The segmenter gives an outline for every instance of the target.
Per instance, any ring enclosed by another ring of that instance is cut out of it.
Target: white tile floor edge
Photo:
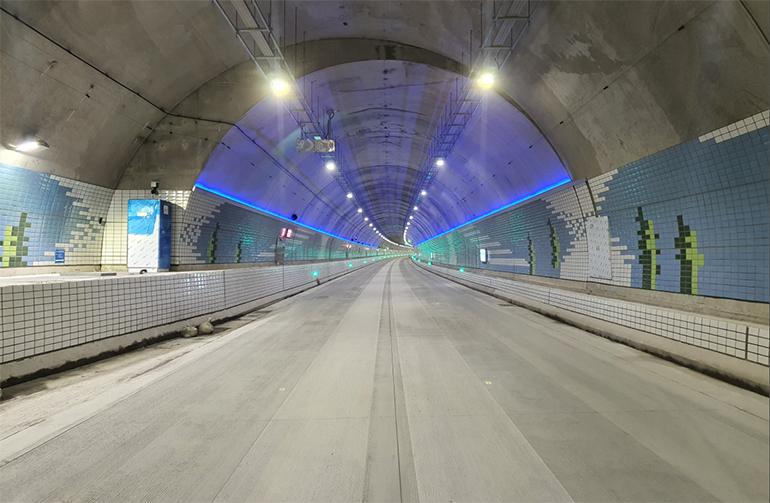
[[[629,302],[534,285],[507,279],[491,277],[434,265],[430,266],[414,262],[424,268],[438,268],[442,274],[496,290],[509,293],[555,307],[574,312],[633,329],[642,331],[762,365],[767,367],[770,336],[768,326],[746,323],[665,309]]]

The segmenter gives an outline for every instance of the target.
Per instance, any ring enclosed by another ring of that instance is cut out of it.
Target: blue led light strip
[[[223,193],[217,190],[209,188],[196,182],[194,187],[202,189],[206,191],[217,195],[226,199],[240,204],[293,224],[299,225],[308,229],[354,244],[366,246],[373,248],[378,249],[378,245],[368,244],[360,242],[356,242],[336,235],[331,233],[299,222],[280,215],[237,198]]]
[[[543,194],[547,192],[572,182],[572,180],[568,179],[560,182],[552,186],[539,191],[533,194],[524,197],[514,202],[492,211],[488,213],[468,221],[453,228],[438,234],[421,242],[415,246],[420,246],[425,243],[449,233],[487,217],[497,213],[501,212],[519,204]]]

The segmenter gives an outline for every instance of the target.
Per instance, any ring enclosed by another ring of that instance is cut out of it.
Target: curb
[[[323,279],[317,278],[303,285],[278,292],[222,310],[137,331],[97,340],[0,364],[0,398],[2,394],[2,389],[85,365],[167,340],[179,337],[183,329],[189,325],[197,326],[211,318],[215,324],[227,321],[250,313],[317,287],[381,263],[377,261],[360,268],[342,271]]]
[[[476,291],[483,293],[601,337],[620,343],[703,374],[765,396],[770,396],[770,370],[761,365],[677,341],[563,309],[480,285],[443,274],[438,270],[419,265],[410,260],[418,269],[438,276]]]

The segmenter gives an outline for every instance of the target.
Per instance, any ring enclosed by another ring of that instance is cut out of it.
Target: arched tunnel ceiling
[[[347,163],[340,169],[355,197],[349,200],[332,172],[327,171],[316,154],[297,153],[293,142],[301,136],[295,124],[283,111],[278,97],[268,97],[252,108],[214,150],[200,176],[198,184],[286,217],[296,213],[301,222],[341,235],[371,243],[375,236],[368,224],[393,241],[400,242],[411,215],[410,241],[418,242],[515,201],[569,180],[569,175],[548,142],[521,112],[491,91],[477,111],[445,165],[439,169],[430,188],[421,174],[429,142],[450,93],[464,78],[426,65],[395,61],[368,61],[335,66],[306,76],[301,82],[309,89],[312,81],[315,97],[335,111],[331,135],[337,138],[339,154]],[[428,189],[425,197],[420,196],[421,189]]]
[[[528,176],[556,165],[537,151],[551,145],[575,178],[595,176],[768,108],[768,33],[767,2],[744,0],[727,2],[695,1],[606,2],[532,1],[536,13],[499,78],[500,93],[516,105],[508,118],[480,110],[474,118],[477,136],[464,136],[424,202],[420,202],[413,240],[465,220],[512,197],[509,187],[528,192]],[[236,123],[244,120],[265,96],[265,83],[260,79],[225,21],[210,0],[168,0],[92,2],[2,0],[0,19],[0,143],[6,146],[33,130],[49,141],[51,149],[30,156],[0,149],[1,161],[113,188],[147,188],[149,180],[160,179],[165,188],[189,189],[223,137],[233,136],[226,124],[166,116],[168,110],[192,117]],[[265,7],[272,4],[277,35],[292,44],[296,6],[299,44],[297,53],[306,56],[307,71],[314,73],[351,61],[401,59],[459,72],[468,60],[469,44],[477,51],[482,22],[488,27],[492,1],[306,1],[260,2]],[[348,118],[349,166],[361,171],[355,195],[379,221],[377,226],[399,228],[417,164],[410,164],[421,148],[411,139],[397,161],[376,161],[386,150],[370,149],[352,132],[368,128],[378,117]],[[510,150],[499,154],[483,146],[501,140],[502,131],[513,131]],[[391,180],[403,180],[401,192],[392,194],[393,211],[380,202]],[[413,122],[416,139],[435,124],[434,115]],[[422,109],[431,109],[435,92],[421,92]],[[300,162],[290,178],[302,179],[307,168]],[[484,101],[485,110],[499,107],[495,97]],[[325,106],[341,108],[332,94]],[[336,196],[324,204],[343,208]],[[516,167],[505,159],[517,153]],[[534,157],[517,149],[525,144]]]

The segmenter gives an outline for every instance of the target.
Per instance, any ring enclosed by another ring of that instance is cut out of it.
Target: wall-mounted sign
[[[483,248],[482,247],[479,251],[479,256],[481,264],[482,263],[487,263],[487,250]]]
[[[60,248],[56,248],[58,249],[55,249],[55,264],[64,264],[65,262],[65,250]]]

